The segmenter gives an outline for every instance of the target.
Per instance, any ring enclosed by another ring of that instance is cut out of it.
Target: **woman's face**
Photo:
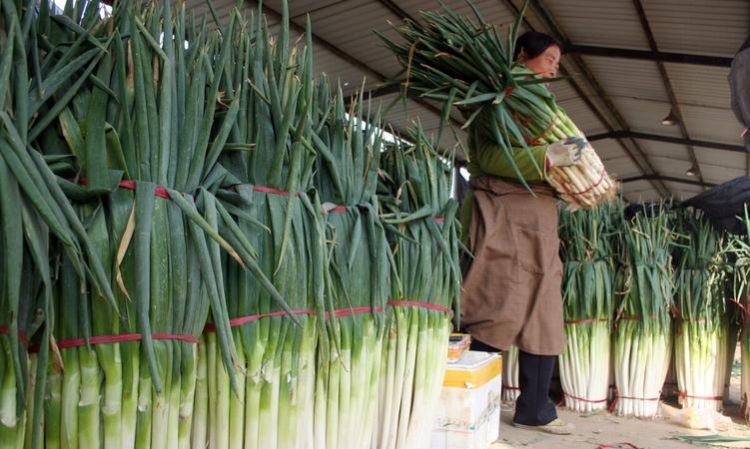
[[[557,75],[559,68],[559,63],[561,56],[561,49],[556,45],[551,45],[542,53],[534,58],[528,59],[523,58],[522,62],[528,69],[532,71],[540,77],[545,78],[552,78]]]

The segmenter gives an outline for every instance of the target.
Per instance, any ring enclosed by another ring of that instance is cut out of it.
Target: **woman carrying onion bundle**
[[[513,422],[516,426],[536,429],[555,434],[569,434],[573,427],[557,418],[555,407],[548,394],[556,356],[563,351],[565,343],[561,290],[562,275],[557,228],[557,207],[554,189],[545,183],[546,173],[551,167],[571,165],[579,158],[586,141],[580,137],[572,137],[549,145],[529,146],[530,152],[520,146],[510,153],[513,160],[499,148],[498,135],[492,128],[490,113],[484,110],[473,121],[469,131],[471,190],[465,203],[463,216],[467,243],[474,256],[465,274],[462,292],[462,322],[474,341],[473,349],[489,351],[507,350],[512,345],[519,346],[519,379],[521,394],[517,401]],[[541,78],[554,78],[557,74],[561,52],[560,45],[551,37],[542,33],[529,32],[520,36],[516,42],[514,59]],[[529,190],[519,182],[518,171],[529,184]]]

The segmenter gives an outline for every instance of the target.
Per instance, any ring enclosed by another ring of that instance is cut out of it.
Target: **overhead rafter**
[[[584,45],[568,44],[564,49],[566,53],[583,55],[633,59],[656,61],[666,63],[677,63],[698,65],[720,67],[729,67],[733,58],[729,57],[711,56],[678,53],[664,52],[652,50],[641,50]]]
[[[703,187],[714,187],[718,184],[703,181],[699,181],[694,179],[687,179],[683,178],[659,175],[641,175],[643,176],[638,176],[621,179],[620,182],[625,183],[635,182],[640,181],[650,181],[656,179],[663,181],[693,185]]]
[[[739,145],[693,139],[689,138],[669,136],[648,133],[629,131],[616,131],[586,136],[590,142],[612,138],[617,139],[630,138],[685,145],[689,145],[696,147],[708,148],[735,152],[748,153],[744,146]]]
[[[389,84],[381,86],[371,90],[365,92],[366,96],[373,99],[376,98],[401,92],[402,81],[400,81],[397,83]],[[350,103],[352,99],[359,94],[354,94],[345,98],[345,102],[346,104]]]
[[[388,80],[387,76],[346,52],[337,46],[312,32],[312,38],[313,42],[328,50],[348,63],[364,72],[375,76],[379,82],[384,82]],[[437,115],[441,117],[442,112],[439,108],[419,97],[415,95],[409,94],[409,98]],[[263,3],[262,8],[263,12],[268,15],[279,21],[282,21],[282,14]],[[290,26],[294,28],[298,33],[303,34],[306,32],[305,27],[290,20]],[[452,124],[460,128],[464,124],[451,116],[449,119]]]
[[[387,8],[393,13],[397,16],[402,19],[408,19],[413,22],[417,22],[414,17],[404,10],[399,6],[392,0],[376,0],[381,4]]]
[[[570,58],[598,97],[603,101],[606,108],[613,117],[615,122],[621,129],[629,130],[629,126],[596,80],[593,74],[588,68],[583,60],[575,55],[570,55]],[[615,138],[620,146],[644,175],[658,175],[657,171],[652,166],[639,144],[633,139]],[[561,69],[563,75],[569,76],[569,81],[578,95],[598,118],[609,132],[614,132],[615,128],[594,103],[580,85],[571,75],[571,71],[562,64]],[[560,42],[566,47],[570,45],[570,41],[556,24],[547,10],[539,0],[531,0],[539,17],[540,17],[549,31],[553,33]],[[660,195],[670,197],[671,193],[664,183],[657,179],[649,180]],[[520,13],[520,8],[516,6],[512,0],[502,0],[505,5],[516,15]],[[528,29],[534,30],[534,26],[524,17],[524,22]],[[633,152],[625,143],[627,139],[635,149],[638,157]]]
[[[663,61],[656,61],[657,66],[671,105],[671,112],[677,117],[677,123],[684,138],[690,141],[690,136],[684,121],[683,116],[670,79]],[[644,9],[641,0],[632,0],[651,50],[655,53],[659,51],[656,41]],[[696,168],[699,181],[703,183],[703,177],[699,163],[696,157],[694,147],[690,144],[686,144],[692,164]]]

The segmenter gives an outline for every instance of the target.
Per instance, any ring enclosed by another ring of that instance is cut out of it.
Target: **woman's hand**
[[[552,144],[547,147],[546,155],[548,168],[556,166],[567,166],[572,165],[581,158],[582,151],[588,144],[585,138],[577,136],[573,136],[563,140],[559,141]]]

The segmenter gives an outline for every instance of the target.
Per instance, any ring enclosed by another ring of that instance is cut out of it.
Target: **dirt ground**
[[[558,414],[560,418],[575,425],[576,429],[572,435],[560,436],[546,434],[538,431],[519,429],[511,426],[513,413],[512,406],[503,406],[500,428],[500,437],[489,449],[531,448],[536,449],[567,449],[571,448],[594,449],[602,447],[614,449],[683,449],[701,447],[737,447],[750,448],[750,441],[714,444],[694,443],[679,440],[675,437],[689,435],[714,435],[718,432],[692,430],[681,426],[664,416],[649,420],[621,417],[605,412],[592,415],[583,415],[558,407]],[[724,414],[732,418],[733,422],[727,431],[717,433],[721,435],[750,438],[750,429],[740,417],[739,404],[740,400],[739,381],[739,370],[733,375],[730,387],[729,402],[725,404]],[[664,409],[666,415],[669,411],[677,412],[675,401],[668,400]],[[619,444],[617,443],[630,443],[631,445]]]
[[[557,409],[560,418],[575,425],[576,429],[572,435],[561,436],[551,435],[536,431],[520,429],[511,426],[512,410],[508,409],[502,413],[499,439],[489,449],[528,448],[541,449],[566,449],[571,448],[596,449],[605,444],[608,448],[627,449],[683,449],[701,447],[750,447],[750,442],[741,442],[714,444],[691,443],[677,440],[676,436],[687,435],[710,435],[714,432],[690,430],[672,423],[663,418],[657,418],[653,420],[644,420],[633,418],[623,418],[607,413],[586,417],[564,409]],[[728,432],[721,432],[721,435],[741,436],[750,438],[750,427],[738,424],[734,424]],[[622,445],[617,443],[629,443],[634,446]],[[735,423],[740,419],[734,418]]]

